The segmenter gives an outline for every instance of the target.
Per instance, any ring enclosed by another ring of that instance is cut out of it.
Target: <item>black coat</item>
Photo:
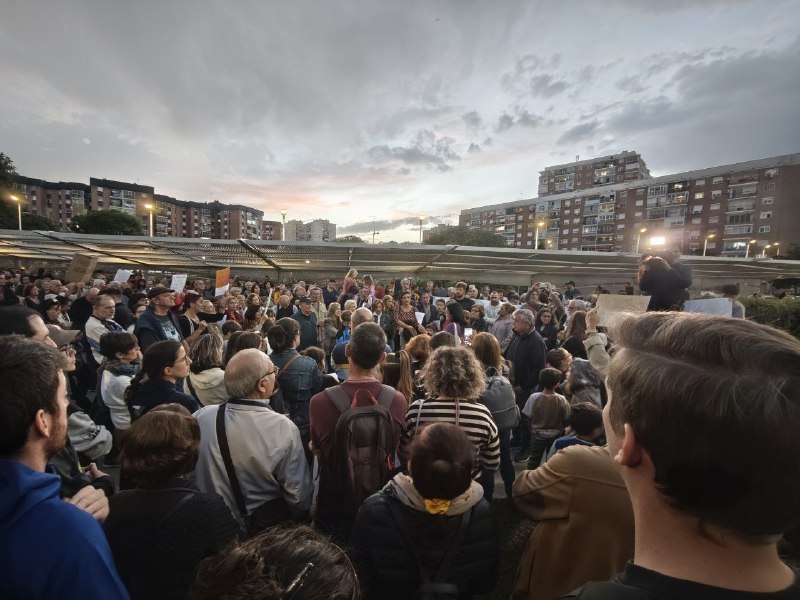
[[[156,406],[171,403],[179,403],[193,413],[200,409],[198,401],[193,397],[179,390],[176,385],[162,379],[157,380],[145,380],[131,395],[129,406],[142,407],[139,416],[144,414]]]
[[[405,505],[389,492],[383,490],[368,498],[360,507],[350,540],[352,556],[359,572],[367,600],[373,598],[385,600],[414,598],[421,583],[417,563],[408,550],[391,514],[390,503],[398,503],[409,534],[430,577],[435,574],[456,534],[461,516],[438,516],[419,511]],[[461,547],[457,552],[447,581],[458,584],[462,599],[471,598],[473,594],[489,592],[495,587],[498,563],[498,541],[488,502],[484,498],[472,508],[471,520]]]
[[[514,387],[520,389],[520,399],[525,394],[529,395],[538,385],[539,372],[546,366],[546,345],[539,333],[533,328],[528,335],[521,336],[515,332],[505,352],[504,357],[511,361],[513,366],[512,374]]]

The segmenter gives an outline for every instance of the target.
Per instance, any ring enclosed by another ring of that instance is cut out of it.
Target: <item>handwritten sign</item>
[[[97,257],[86,254],[75,254],[65,275],[65,280],[69,282],[74,282],[76,283],[89,281],[92,274],[95,270],[98,261]]]
[[[646,296],[614,295],[612,294],[600,294],[597,298],[596,308],[599,319],[599,324],[603,326],[611,326],[626,314],[641,314],[646,312],[650,299]]]
[[[181,293],[186,285],[187,278],[187,274],[176,274],[172,276],[170,289],[174,289],[176,293]]]
[[[132,270],[118,269],[115,276],[113,281],[121,283],[127,283],[129,279],[132,274]]]

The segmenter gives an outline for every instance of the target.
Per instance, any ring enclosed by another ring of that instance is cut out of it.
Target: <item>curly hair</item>
[[[456,398],[466,400],[475,400],[483,394],[485,386],[485,379],[484,370],[471,349],[464,346],[441,346],[433,352],[421,372],[421,376],[426,394],[430,397]]]
[[[426,334],[420,334],[413,337],[406,345],[405,350],[409,355],[412,361],[419,361],[424,362],[429,358],[431,351],[430,344],[431,336]]]

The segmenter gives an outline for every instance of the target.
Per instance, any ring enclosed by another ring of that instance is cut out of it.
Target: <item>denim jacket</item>
[[[289,415],[300,431],[301,435],[307,435],[309,431],[309,404],[311,397],[322,389],[322,374],[317,364],[312,358],[304,356],[297,360],[284,371],[282,367],[298,354],[296,349],[288,348],[286,349],[270,353],[270,358],[275,366],[280,370],[278,383],[283,394],[284,405],[289,409]]]

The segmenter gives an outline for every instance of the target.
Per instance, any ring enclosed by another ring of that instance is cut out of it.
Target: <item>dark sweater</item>
[[[129,402],[129,407],[140,407],[140,410],[136,411],[137,416],[141,416],[156,406],[171,403],[179,403],[193,413],[200,409],[199,404],[195,398],[178,390],[176,385],[162,379],[158,380],[147,380],[143,383],[133,392]]]
[[[165,481],[153,489],[137,489],[119,492],[111,498],[109,515],[104,527],[119,574],[133,599],[178,599],[186,597],[197,564],[204,558],[212,555],[236,540],[238,528],[227,506],[219,496],[200,493],[188,480],[179,478]],[[189,499],[178,505],[187,494]]]

